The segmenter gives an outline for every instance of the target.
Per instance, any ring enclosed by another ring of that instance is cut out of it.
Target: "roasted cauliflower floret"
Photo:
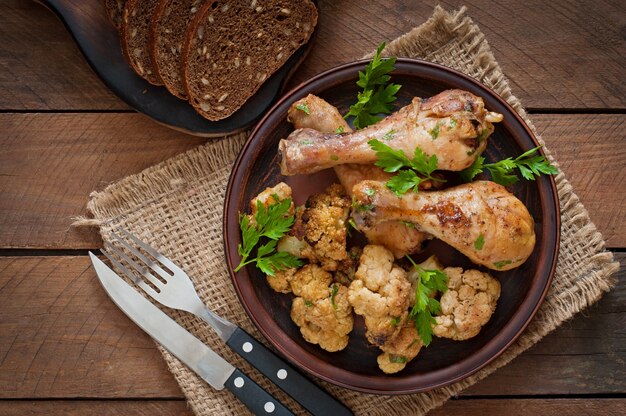
[[[337,269],[339,262],[347,259],[346,240],[347,236],[346,225],[350,207],[350,201],[341,185],[335,184],[328,187],[324,193],[311,196],[307,201],[306,208],[302,216],[302,223],[304,227],[304,241],[309,244],[310,250],[303,249],[303,255],[312,262],[319,262],[325,270],[333,271]]]
[[[310,301],[314,301],[328,297],[328,287],[333,281],[332,274],[324,270],[317,265],[313,264],[308,264],[297,270],[290,282],[292,292],[297,296],[302,297]]]
[[[274,276],[266,275],[266,279],[270,287],[277,292],[284,293],[291,293],[291,282],[298,269],[294,268],[287,268],[289,269],[280,270],[276,271]]]
[[[367,330],[366,335],[370,343],[381,346],[395,335],[401,329],[396,322],[404,322],[408,314],[411,286],[406,277],[406,272],[401,268],[393,264],[394,256],[390,251],[381,246],[368,245],[363,250],[355,277],[349,288],[349,300],[356,313],[364,317]]]
[[[301,334],[307,342],[317,344],[326,351],[333,352],[341,350],[347,346],[349,339],[348,334],[352,331],[353,323],[352,308],[348,301],[347,288],[339,284],[335,283],[326,289],[326,296],[313,301],[300,297],[294,299],[291,311],[291,318],[300,328]]]
[[[389,340],[379,348],[384,352],[377,357],[377,361],[380,369],[387,374],[395,373],[401,371],[406,365],[410,361],[417,355],[422,348],[423,344],[412,321],[404,324],[396,336]]]
[[[500,295],[500,283],[490,275],[476,270],[463,271],[463,269],[448,267],[443,270],[448,276],[448,291],[442,295],[440,302],[442,315],[435,317],[436,323],[433,328],[434,335],[455,340],[465,340],[476,336],[484,325],[488,322],[496,308],[497,301]]]

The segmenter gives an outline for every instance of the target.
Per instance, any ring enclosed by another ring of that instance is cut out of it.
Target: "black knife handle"
[[[320,416],[331,415],[335,416],[354,415],[349,409],[335,398],[305,377],[241,328],[237,328],[225,343],[279,387],[313,415]]]
[[[293,413],[241,371],[238,368],[234,371],[225,383],[225,387],[231,392],[256,415],[261,415],[294,416]]]

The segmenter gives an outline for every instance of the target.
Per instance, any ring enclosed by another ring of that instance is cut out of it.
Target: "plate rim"
[[[257,328],[274,347],[293,364],[302,370],[314,376],[339,386],[366,393],[396,395],[424,392],[463,380],[488,365],[504,353],[521,335],[533,319],[545,298],[554,278],[558,258],[561,234],[561,215],[556,182],[553,175],[541,176],[538,181],[547,181],[547,201],[541,200],[542,211],[548,210],[555,218],[544,218],[545,222],[554,223],[550,230],[554,232],[552,258],[548,270],[547,277],[542,280],[543,287],[540,293],[533,293],[529,290],[520,305],[524,305],[532,294],[536,302],[524,317],[517,316],[522,308],[518,308],[500,331],[473,355],[463,360],[469,360],[471,365],[454,377],[450,377],[445,380],[427,383],[420,387],[410,387],[397,390],[390,390],[350,384],[314,370],[292,354],[276,337],[290,339],[281,329],[276,336],[269,333],[260,319],[256,316],[244,300],[246,295],[239,283],[237,277],[240,273],[247,273],[246,267],[235,274],[231,247],[236,247],[231,240],[229,229],[229,213],[239,200],[235,197],[243,187],[247,180],[246,171],[242,162],[246,156],[250,160],[255,160],[258,154],[252,146],[256,140],[259,131],[276,110],[287,102],[298,99],[308,93],[307,88],[329,75],[342,73],[353,70],[356,79],[358,69],[362,70],[369,60],[362,59],[337,66],[327,70],[298,85],[287,93],[270,108],[257,124],[242,147],[233,165],[226,190],[223,211],[223,246],[228,271],[239,300],[247,314]],[[535,145],[540,145],[532,130],[508,102],[490,88],[464,73],[442,65],[415,58],[397,58],[395,73],[401,72],[401,67],[416,65],[437,72],[447,72],[454,77],[458,77],[484,91],[505,106]],[[513,327],[510,339],[502,335],[509,326]],[[360,375],[365,380],[373,376]],[[339,372],[349,372],[341,368]],[[433,373],[443,372],[444,368]],[[394,376],[388,376],[391,382]],[[544,206],[547,202],[551,207]]]

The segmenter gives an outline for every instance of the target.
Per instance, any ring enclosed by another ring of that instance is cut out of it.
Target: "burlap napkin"
[[[245,138],[244,134],[213,141],[111,185],[101,192],[94,192],[87,206],[95,218],[81,223],[98,224],[105,241],[113,227],[123,226],[160,250],[187,271],[203,299],[211,309],[240,325],[259,339],[263,339],[247,318],[236,296],[225,265],[222,241],[222,209],[225,190],[231,166]],[[339,398],[358,414],[378,415],[403,414],[424,414],[506,364],[575,314],[596,301],[613,286],[611,276],[618,268],[599,233],[564,175],[560,172],[556,177],[562,214],[561,246],[558,264],[553,284],[537,315],[521,337],[495,361],[474,375],[458,383],[426,393],[394,397],[367,395],[323,383],[323,387]],[[454,68],[472,76],[491,88],[510,103],[534,131],[534,127],[517,98],[511,94],[509,86],[482,33],[463,10],[449,13],[438,7],[427,22],[387,45],[386,53],[397,56],[421,58]],[[161,347],[162,354],[196,415],[232,414],[241,416],[248,410],[227,391],[216,392]],[[300,408],[222,344],[204,323],[188,314],[173,312],[174,318],[227,359],[241,368],[292,409]]]

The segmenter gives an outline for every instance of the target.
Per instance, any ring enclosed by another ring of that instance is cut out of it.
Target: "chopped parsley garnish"
[[[257,210],[252,223],[248,215],[240,214],[239,224],[242,235],[242,243],[238,245],[238,252],[242,258],[239,264],[234,271],[238,271],[247,264],[256,263],[256,267],[268,275],[273,276],[276,271],[303,265],[300,260],[289,253],[276,251],[277,241],[289,231],[295,220],[295,214],[288,215],[292,203],[290,197],[280,201],[275,193],[272,197],[275,201],[267,206],[257,199]],[[257,248],[255,257],[249,258],[254,248]],[[262,239],[267,239],[266,243],[259,245]]]
[[[393,104],[396,99],[396,94],[401,87],[399,84],[387,84],[391,78],[388,74],[394,70],[394,65],[396,61],[395,57],[385,59],[381,59],[381,53],[385,46],[384,42],[379,45],[373,58],[366,67],[365,72],[359,71],[359,79],[356,84],[363,89],[357,96],[357,102],[350,107],[349,112],[343,117],[354,116],[354,125],[357,129],[361,129],[377,122],[382,118],[377,114],[390,114],[393,108]]]
[[[503,261],[494,262],[493,264],[496,268],[500,269],[514,262],[511,260],[501,260]]]
[[[334,309],[337,309],[337,307],[335,303],[335,297],[338,292],[339,288],[340,287],[336,284],[333,284],[332,289],[331,295],[330,297],[331,303]]]
[[[450,127],[451,129],[455,129],[457,125],[457,120],[454,118],[450,118]]]
[[[418,192],[420,184],[428,179],[445,183],[444,179],[433,177],[432,174],[437,168],[438,162],[436,155],[431,155],[429,159],[424,152],[417,146],[412,159],[409,159],[402,150],[396,150],[374,138],[367,143],[376,153],[377,160],[375,165],[381,167],[385,172],[398,173],[386,182],[386,186],[397,195],[401,195],[412,189],[414,192]]]
[[[392,129],[384,135],[383,135],[382,139],[388,141],[393,139],[394,138],[395,130]]]
[[[391,354],[389,357],[389,361],[393,363],[398,363],[403,364],[407,362],[407,357],[399,355],[395,355]]]
[[[394,326],[398,326],[399,322],[400,324],[401,318],[402,317],[393,317],[391,320],[391,324]]]
[[[416,228],[415,224],[411,222],[405,221],[401,221],[402,225],[403,224],[408,228]]]
[[[365,205],[357,202],[356,199],[353,199],[352,204],[353,209],[354,209],[358,212],[370,211],[370,210],[374,209],[374,205],[373,204],[369,204]]]
[[[332,155],[331,154],[330,159],[334,161],[338,161],[339,159],[340,158],[336,155]]]
[[[484,238],[482,234],[482,232],[478,237],[474,243],[474,245],[475,249],[480,250],[483,248],[484,244]]]
[[[375,195],[375,190],[370,188],[366,188],[364,191],[364,192],[366,195],[371,197],[371,196]]]
[[[432,139],[433,140],[437,139],[440,133],[440,126],[439,122],[437,122],[434,128],[429,131],[430,134]]]
[[[420,267],[413,261],[411,257],[406,256],[410,261],[415,269],[418,273],[418,277],[415,292],[415,303],[409,314],[409,318],[414,320],[417,331],[424,345],[427,346],[431,343],[433,334],[432,325],[436,323],[434,316],[441,312],[439,301],[429,296],[437,292],[445,293],[447,289],[448,276],[443,271],[437,270],[427,270]]]
[[[296,105],[296,109],[297,109],[303,112],[308,115],[310,115],[310,110],[306,102],[304,103],[303,103]]]
[[[547,174],[549,175],[558,173],[557,169],[543,156],[535,154],[541,146],[539,146],[526,152],[514,159],[510,157],[495,163],[484,164],[486,158],[479,156],[470,167],[460,172],[461,177],[465,182],[469,182],[476,176],[481,173],[486,169],[490,172],[492,181],[505,186],[518,182],[519,178],[513,171],[517,168],[524,179],[533,180],[542,174]]]
[[[334,132],[336,134],[340,134],[344,132],[344,128],[343,126],[339,126]]]
[[[308,300],[304,300],[305,306],[310,307],[314,306],[313,302],[312,302]]]

